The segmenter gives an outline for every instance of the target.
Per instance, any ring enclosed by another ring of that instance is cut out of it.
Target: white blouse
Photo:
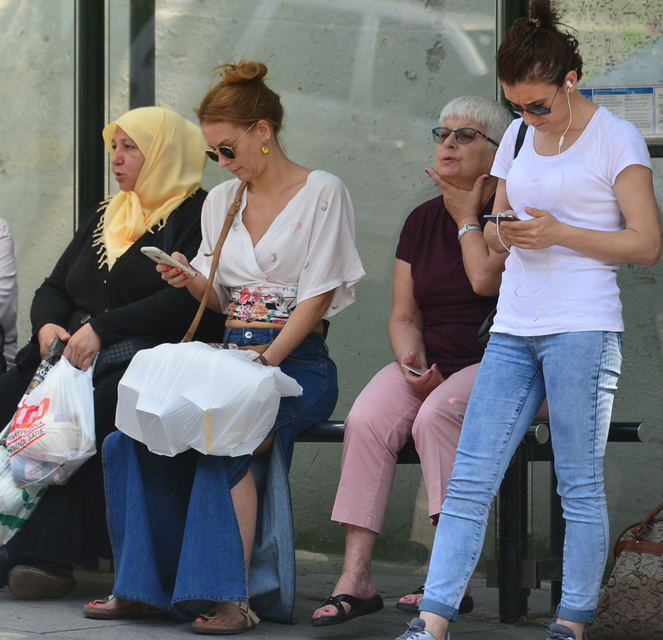
[[[356,284],[365,274],[355,243],[354,211],[348,191],[338,177],[317,169],[309,174],[305,184],[286,205],[254,247],[242,219],[247,197],[246,191],[221,253],[221,258],[213,284],[224,313],[240,319],[284,322],[298,303],[334,289],[333,299],[324,317],[331,317],[354,301]],[[214,247],[220,234],[223,223],[240,183],[237,178],[220,184],[210,191],[203,206],[201,222],[202,228],[202,243],[191,265],[205,275],[209,275]],[[265,315],[264,302],[276,300]],[[251,308],[259,310],[252,314]]]

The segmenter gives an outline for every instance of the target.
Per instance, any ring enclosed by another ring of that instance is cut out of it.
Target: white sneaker
[[[572,629],[571,629],[565,625],[554,623],[549,626],[548,633],[546,640],[576,640],[576,636]],[[586,630],[583,635],[583,640],[589,640],[589,635]]]
[[[413,618],[408,625],[406,632],[395,639],[398,640],[438,640],[429,632],[425,630],[426,622],[420,618]],[[451,636],[449,632],[447,632],[443,640],[451,640]]]

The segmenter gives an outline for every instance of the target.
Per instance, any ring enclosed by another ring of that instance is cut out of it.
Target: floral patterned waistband
[[[235,287],[229,289],[229,303],[228,318],[245,322],[256,321],[269,322],[277,324],[285,324],[295,307],[297,299],[297,286],[265,286]]]

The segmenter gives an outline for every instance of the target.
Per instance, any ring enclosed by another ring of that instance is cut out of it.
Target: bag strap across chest
[[[235,216],[239,209],[243,194],[247,186],[247,182],[241,182],[234,199],[228,211],[220,234],[214,249],[212,262],[205,289],[202,296],[199,307],[190,326],[181,341],[183,343],[190,342],[195,334],[207,305],[213,282],[220,259],[221,250],[229,231]]]

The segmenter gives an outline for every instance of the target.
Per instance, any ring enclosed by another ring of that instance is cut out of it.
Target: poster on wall
[[[572,28],[571,33],[578,39],[583,60],[583,75],[580,85],[582,93],[589,99],[609,109],[618,116],[633,122],[651,145],[663,143],[663,0],[555,0],[554,4],[560,15],[561,22]]]

